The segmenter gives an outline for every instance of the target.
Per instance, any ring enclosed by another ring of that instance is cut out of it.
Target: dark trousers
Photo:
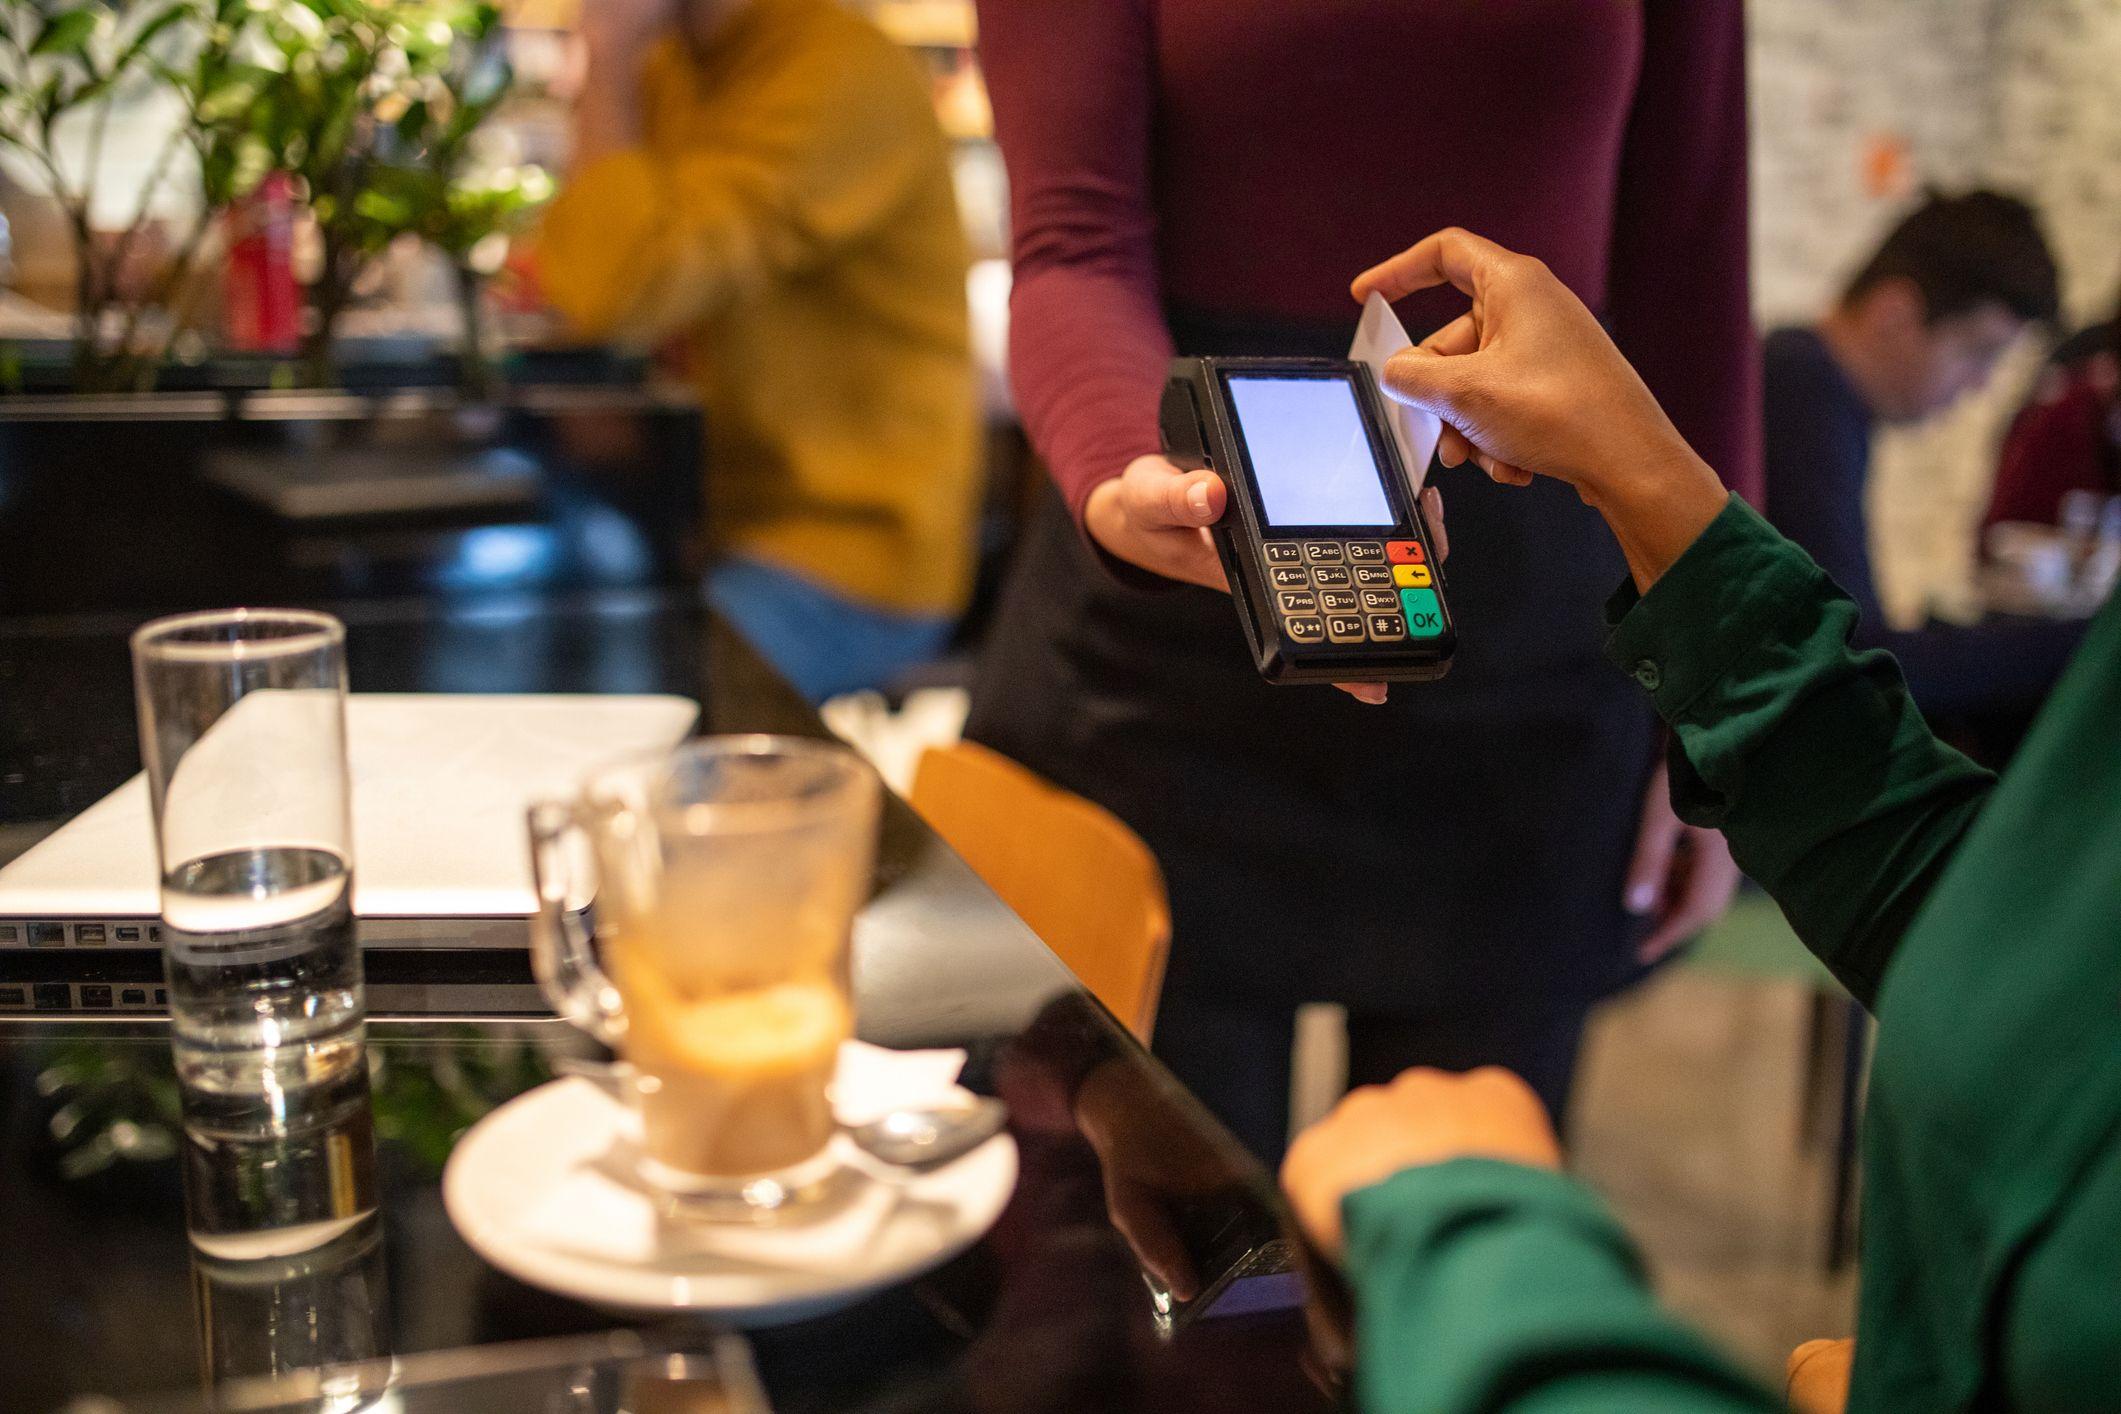
[[[1166,995],[1158,1014],[1153,1051],[1184,1085],[1270,1168],[1277,1167],[1286,1147],[1292,1074],[1295,1010]],[[1559,1126],[1566,1109],[1586,1016],[1583,1009],[1560,1009],[1533,1016],[1471,1009],[1427,1016],[1347,1015],[1349,1088],[1386,1082],[1409,1067],[1428,1066],[1456,1072],[1497,1064],[1518,1073],[1538,1094]]]

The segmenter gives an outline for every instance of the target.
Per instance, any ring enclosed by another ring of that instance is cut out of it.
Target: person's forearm
[[[1741,867],[1774,897],[1805,944],[1866,1004],[1871,1003],[1905,931],[1985,801],[1994,778],[1932,736],[1888,656],[1850,647],[1857,612],[1811,560],[1741,503],[1732,501],[1639,600],[1624,591],[1609,608],[1608,655],[1644,687],[1673,731],[1672,792],[1682,820],[1723,830]]]
[[[1645,592],[1685,553],[1722,511],[1730,494],[1712,469],[1675,437],[1669,448],[1646,450],[1641,460],[1618,470],[1594,490],[1586,486],[1583,497],[1603,516],[1619,544],[1638,592]]]
[[[1362,1406],[1376,1414],[1429,1414],[1525,1407],[1549,1411],[1627,1409],[1659,1414],[1770,1409],[1772,1402],[1692,1332],[1656,1305],[1625,1235],[1591,1195],[1560,1174],[1471,1158],[1412,1170],[1350,1196],[1345,1205],[1350,1280],[1358,1301],[1357,1378]]]

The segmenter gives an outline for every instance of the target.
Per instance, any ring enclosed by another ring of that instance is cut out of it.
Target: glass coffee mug
[[[747,736],[705,739],[592,772],[576,801],[538,803],[528,815],[540,909],[533,925],[533,962],[546,997],[561,1015],[622,1054],[621,1087],[641,1118],[641,1177],[689,1216],[755,1221],[780,1215],[824,1194],[840,1167],[831,1154],[836,1125],[828,1093],[841,1043],[854,1033],[848,945],[853,921],[871,883],[880,800],[880,782],[862,758],[837,745],[792,738]]]

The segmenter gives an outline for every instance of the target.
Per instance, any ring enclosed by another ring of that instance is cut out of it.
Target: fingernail
[[[1188,490],[1186,499],[1189,505],[1195,512],[1205,515],[1209,509],[1209,494],[1206,482],[1197,482]]]
[[[1657,890],[1654,884],[1644,883],[1631,886],[1627,894],[1626,906],[1631,913],[1642,915],[1650,913],[1655,907],[1657,896]]]

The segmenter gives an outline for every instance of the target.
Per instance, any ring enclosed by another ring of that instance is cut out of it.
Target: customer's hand
[[[1683,823],[1670,805],[1668,764],[1660,760],[1646,792],[1637,844],[1628,872],[1625,905],[1630,914],[1655,917],[1655,928],[1637,948],[1639,962],[1653,963],[1716,921],[1727,910],[1742,876],[1722,832]]]
[[[1097,485],[1084,503],[1084,526],[1097,543],[1117,558],[1170,579],[1226,592],[1227,580],[1208,528],[1221,518],[1228,502],[1223,481],[1211,471],[1182,471],[1161,455],[1146,455],[1131,461],[1121,476]]]
[[[1537,473],[1565,480],[1607,517],[1641,587],[1655,580],[1720,512],[1727,495],[1711,470],[1696,457],[1590,312],[1543,264],[1459,229],[1439,232],[1357,278],[1352,288],[1358,301],[1377,291],[1390,300],[1447,282],[1472,298],[1472,310],[1388,362],[1383,382],[1390,396],[1434,413],[1447,424],[1438,453],[1447,466],[1471,459],[1499,483],[1525,484]]]
[[[1326,1257],[1338,1259],[1343,1251],[1342,1199],[1404,1170],[1466,1157],[1481,1157],[1548,1169],[1560,1167],[1560,1148],[1542,1102],[1522,1080],[1505,1069],[1489,1067],[1459,1075],[1425,1068],[1406,1071],[1387,1086],[1364,1087],[1348,1095],[1332,1113],[1294,1140],[1280,1174],[1296,1219],[1314,1246]]]

